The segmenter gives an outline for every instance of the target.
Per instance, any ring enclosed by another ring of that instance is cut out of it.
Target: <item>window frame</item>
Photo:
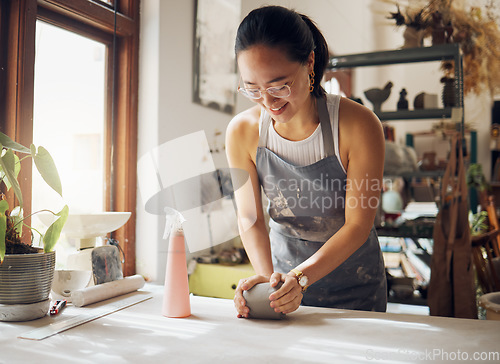
[[[106,135],[105,188],[104,195],[106,196],[105,209],[109,211],[129,211],[133,214],[125,226],[112,233],[112,237],[118,240],[125,254],[123,272],[126,276],[135,274],[135,250],[136,192],[138,89],[138,69],[140,0],[115,0],[117,7],[116,15],[112,5],[96,0],[0,0],[0,130],[15,140],[25,145],[31,144],[33,139],[34,68],[35,62],[35,32],[37,19],[104,43],[108,48],[107,65]],[[25,215],[29,215],[31,208],[31,168],[24,167],[21,172],[20,178],[25,206]],[[113,38],[116,17],[116,33],[115,52],[113,52]],[[14,199],[13,193],[7,193],[7,199]],[[117,55],[113,63],[113,53]],[[114,79],[114,93],[112,84]]]

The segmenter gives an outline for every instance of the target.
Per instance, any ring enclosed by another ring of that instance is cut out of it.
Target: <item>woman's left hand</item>
[[[274,308],[275,312],[281,312],[285,314],[291,313],[298,309],[302,300],[303,296],[301,287],[300,287],[296,278],[286,274],[274,272],[271,276],[270,281],[271,287],[275,287],[280,281],[284,283],[278,290],[270,295],[271,305]]]

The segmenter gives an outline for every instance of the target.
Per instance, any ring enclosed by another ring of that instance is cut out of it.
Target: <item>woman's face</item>
[[[266,109],[267,111],[276,122],[283,123],[287,122],[304,112],[309,112],[309,107],[313,99],[309,91],[309,73],[312,71],[314,63],[314,55],[312,52],[306,65],[297,62],[293,62],[288,60],[283,50],[260,45],[255,45],[246,50],[240,52],[238,56],[238,65],[241,75],[240,88],[259,89],[261,92],[261,98],[252,100]],[[290,85],[291,93],[288,97],[282,98],[276,98],[263,91],[269,88],[283,85],[285,84]]]

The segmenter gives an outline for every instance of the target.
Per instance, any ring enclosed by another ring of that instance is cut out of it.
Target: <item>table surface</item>
[[[176,363],[210,362],[253,363],[345,363],[381,362],[402,363],[449,359],[454,360],[495,359],[489,362],[500,362],[500,321],[486,321],[320,308],[302,307],[282,320],[264,320],[238,319],[231,300],[191,296],[191,316],[187,318],[168,318],[161,315],[163,286],[147,285],[142,290],[89,306],[80,308],[69,305],[58,315],[27,322],[0,322],[0,363],[17,363],[32,360],[38,363],[56,363],[62,361],[76,363],[164,363],[171,359]],[[152,295],[150,299],[42,340],[28,340],[17,337],[35,329],[58,323],[76,316],[95,312],[131,296],[142,298]]]

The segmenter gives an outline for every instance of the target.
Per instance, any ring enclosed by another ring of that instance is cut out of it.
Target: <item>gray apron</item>
[[[262,122],[256,158],[256,165],[261,185],[269,200],[268,211],[271,218],[269,223],[273,265],[276,272],[286,273],[300,264],[312,255],[345,224],[345,199],[346,175],[334,151],[334,141],[330,119],[325,98],[317,99],[325,154],[324,158],[310,165],[298,166],[286,162],[266,147],[271,117],[266,113]],[[364,244],[335,270],[310,286],[305,293],[302,301],[302,305],[385,312],[387,302],[387,294],[385,270],[383,259],[375,229],[373,226],[368,238]]]

